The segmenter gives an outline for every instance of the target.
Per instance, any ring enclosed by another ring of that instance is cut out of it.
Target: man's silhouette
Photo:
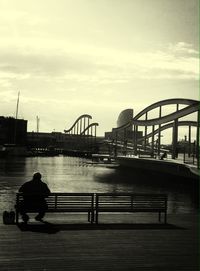
[[[24,222],[27,223],[30,217],[26,214],[30,211],[33,211],[38,212],[38,215],[34,218],[38,221],[42,221],[43,218],[48,208],[45,198],[50,194],[50,191],[46,183],[42,182],[41,177],[43,176],[38,172],[33,175],[33,179],[32,180],[25,183],[20,187],[19,192],[23,192],[23,201],[19,209],[21,215]]]

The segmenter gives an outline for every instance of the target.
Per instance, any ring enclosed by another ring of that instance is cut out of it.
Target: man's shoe
[[[41,217],[37,216],[36,215],[35,220],[38,221],[43,222],[43,219]]]
[[[27,224],[27,223],[29,220],[29,216],[27,215],[22,215],[22,219],[25,224]]]

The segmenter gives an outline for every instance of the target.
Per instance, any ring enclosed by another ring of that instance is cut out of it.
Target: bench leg
[[[97,225],[98,223],[98,211],[96,211],[95,221]]]
[[[91,222],[91,215],[89,210],[88,215],[88,222]]]
[[[164,218],[164,222],[166,225],[167,221],[167,212],[165,212]]]
[[[161,212],[159,212],[159,223],[161,220]]]
[[[16,223],[18,226],[19,218],[19,213],[16,209]]]
[[[90,222],[92,224],[94,221],[94,212],[92,211],[90,212],[89,210],[88,215],[88,222]]]
[[[91,214],[91,223],[95,222],[94,221],[94,211],[92,211]]]

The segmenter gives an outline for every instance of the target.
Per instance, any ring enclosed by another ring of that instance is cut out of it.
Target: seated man
[[[167,152],[166,151],[160,156],[160,160],[164,160],[164,158],[167,158]]]
[[[20,187],[19,192],[21,192],[24,194],[23,197],[23,201],[20,207],[19,206],[19,211],[22,216],[23,222],[27,223],[29,219],[29,217],[26,212],[33,211],[38,212],[38,215],[34,218],[38,221],[42,221],[43,216],[44,217],[45,213],[48,208],[45,198],[50,194],[50,191],[46,183],[42,182],[41,177],[43,176],[38,172],[33,175],[33,179],[32,180],[25,183]]]

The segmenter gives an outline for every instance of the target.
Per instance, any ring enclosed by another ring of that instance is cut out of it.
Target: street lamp
[[[158,134],[157,137],[158,137],[156,141],[156,145],[157,155],[160,155],[160,138],[164,136],[160,134]]]

